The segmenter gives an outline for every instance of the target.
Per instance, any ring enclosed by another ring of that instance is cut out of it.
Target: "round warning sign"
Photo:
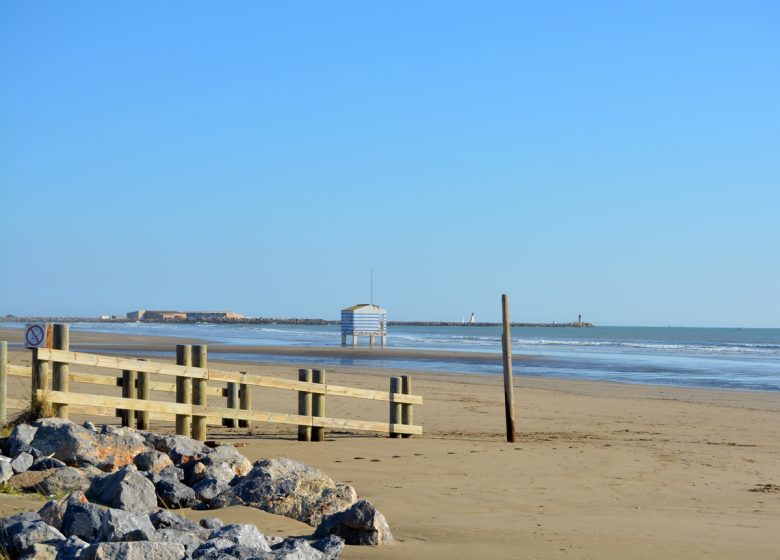
[[[43,324],[33,324],[31,325],[27,325],[25,332],[25,348],[37,348],[46,346],[46,326]]]

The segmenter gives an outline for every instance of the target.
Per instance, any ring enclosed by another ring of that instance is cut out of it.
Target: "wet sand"
[[[503,390],[499,376],[413,372],[414,392],[423,395],[426,404],[415,407],[415,420],[424,426],[424,436],[399,440],[370,435],[329,432],[326,443],[303,443],[295,441],[295,427],[265,424],[246,430],[211,429],[211,438],[247,444],[240,450],[252,460],[279,455],[299,459],[354,485],[361,497],[371,500],[386,515],[398,543],[384,548],[348,547],[344,559],[466,558],[478,555],[499,558],[780,558],[780,493],[753,491],[765,484],[780,484],[780,393],[724,391],[525,378],[520,360],[516,365],[518,443],[504,442]],[[213,512],[187,512],[192,516],[217,515],[228,521],[254,522],[268,534],[310,534],[310,526],[247,508],[230,508]],[[367,368],[328,368],[329,383],[385,390],[394,371]],[[139,348],[172,349],[173,339],[148,339],[74,333],[74,345],[93,342],[129,355]],[[328,397],[329,416],[378,420],[387,419],[387,403]],[[295,393],[255,388],[254,408],[284,412],[295,411]],[[218,363],[218,354],[209,361],[218,367],[296,378],[296,367],[288,365]],[[42,502],[26,497],[0,496],[0,512],[6,514],[17,508],[41,507]],[[20,398],[28,389],[21,378],[10,378],[8,391]],[[72,390],[117,393],[119,389],[71,384]],[[30,363],[27,351],[12,350],[11,363]],[[155,428],[170,431],[171,425],[159,423]]]

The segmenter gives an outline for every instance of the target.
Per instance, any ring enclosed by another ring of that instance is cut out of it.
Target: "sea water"
[[[780,329],[688,328],[664,327],[605,327],[587,328],[512,328],[512,339],[515,373],[521,375],[663,385],[769,391],[780,391]],[[98,332],[202,339],[231,346],[233,351],[228,354],[220,354],[220,359],[266,362],[272,361],[328,366],[341,365],[390,368],[403,370],[487,374],[501,374],[501,362],[489,354],[500,353],[501,327],[459,326],[450,327],[418,326],[389,326],[387,343],[390,348],[478,353],[485,353],[485,359],[460,358],[455,354],[447,358],[399,358],[376,355],[370,358],[288,356],[242,352],[242,346],[258,346],[339,347],[341,338],[338,325],[313,326],[229,324],[75,323],[71,329]],[[22,328],[21,324],[3,323],[3,327]]]

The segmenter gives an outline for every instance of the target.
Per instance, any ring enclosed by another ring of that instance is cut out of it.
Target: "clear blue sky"
[[[173,2],[107,3],[5,1],[0,12],[0,314],[121,314],[136,308],[227,309],[253,315],[337,318],[339,308],[369,299],[369,270],[373,265],[375,301],[389,308],[390,319],[457,320],[473,311],[480,320],[499,320],[501,292],[510,293],[515,321],[573,320],[578,313],[599,324],[737,326],[780,326],[780,3],[770,2]]]

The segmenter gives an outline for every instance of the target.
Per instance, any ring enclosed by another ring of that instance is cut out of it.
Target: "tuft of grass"
[[[0,493],[4,494],[15,495],[22,495],[23,493],[18,489],[6,483],[0,483]],[[2,558],[0,555],[0,560],[2,560]]]
[[[30,423],[43,418],[49,418],[55,416],[55,409],[45,392],[43,395],[34,397],[29,406],[23,410],[15,417],[10,421],[6,425],[3,429],[8,429],[10,436],[10,431],[17,425],[25,423]]]

